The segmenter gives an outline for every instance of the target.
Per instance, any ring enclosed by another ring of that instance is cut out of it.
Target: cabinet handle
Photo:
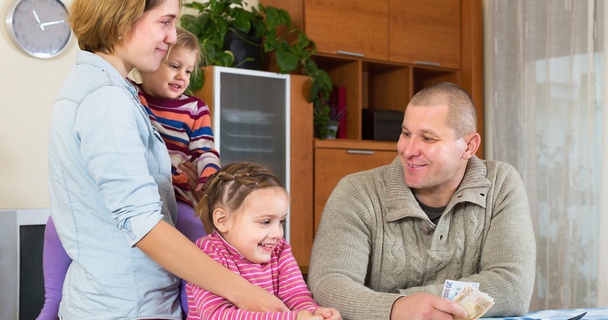
[[[440,66],[440,63],[427,61],[415,61],[414,63],[419,65],[436,66]]]
[[[373,155],[374,153],[374,151],[368,150],[356,150],[350,149],[346,151],[349,154],[358,154]]]
[[[337,55],[338,54],[354,56],[360,57],[364,57],[364,54],[360,53],[346,51],[340,50],[336,50]]]

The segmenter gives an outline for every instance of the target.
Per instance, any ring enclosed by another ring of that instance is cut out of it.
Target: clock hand
[[[64,20],[60,20],[56,21],[41,23],[40,26],[43,31],[44,29],[44,27],[57,24],[64,23]]]
[[[38,16],[37,15],[35,10],[32,10],[33,16],[34,14],[35,19],[39,25],[39,27],[41,22]],[[41,27],[43,30],[42,26]]]

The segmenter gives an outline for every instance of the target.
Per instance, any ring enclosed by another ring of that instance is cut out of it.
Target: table
[[[533,311],[522,317],[489,318],[481,318],[479,319],[490,320],[490,319],[497,320],[565,320],[587,311],[587,314],[580,320],[608,320],[608,307],[606,308],[597,308],[575,309],[551,310]]]

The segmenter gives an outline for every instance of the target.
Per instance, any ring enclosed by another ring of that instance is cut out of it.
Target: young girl
[[[189,308],[188,319],[328,319],[336,320],[342,318],[336,309],[319,307],[313,300],[291,251],[291,247],[283,237],[283,226],[289,206],[288,194],[277,178],[269,169],[253,163],[237,162],[224,167],[209,178],[204,187],[205,194],[197,207],[197,214],[203,222],[207,230],[214,228],[215,232],[197,241],[196,245],[214,259],[251,282],[272,293],[283,301],[291,311],[287,312],[252,312],[240,309],[224,298],[201,288],[191,283],[186,284]]]
[[[127,74],[134,68],[144,72],[152,72],[158,69],[172,44],[176,42],[175,22],[180,12],[181,0],[108,0],[102,1],[74,0],[70,6],[69,20],[81,51],[54,104],[49,137],[49,186],[51,214],[64,248],[73,262],[69,266],[63,287],[60,314],[63,319],[118,318],[158,319],[182,319],[178,297],[180,276],[212,291],[229,296],[237,305],[258,310],[284,310],[284,304],[275,297],[234,274],[198,250],[194,244],[174,227],[177,207],[171,179],[170,160],[166,146],[152,126],[145,108],[141,105],[136,88],[126,80]]]

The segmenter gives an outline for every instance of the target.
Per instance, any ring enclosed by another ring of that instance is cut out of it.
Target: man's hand
[[[394,303],[391,312],[391,320],[453,320],[454,316],[462,318],[466,318],[466,310],[461,306],[456,303],[441,297],[426,293],[416,293],[411,295],[399,298]]]

